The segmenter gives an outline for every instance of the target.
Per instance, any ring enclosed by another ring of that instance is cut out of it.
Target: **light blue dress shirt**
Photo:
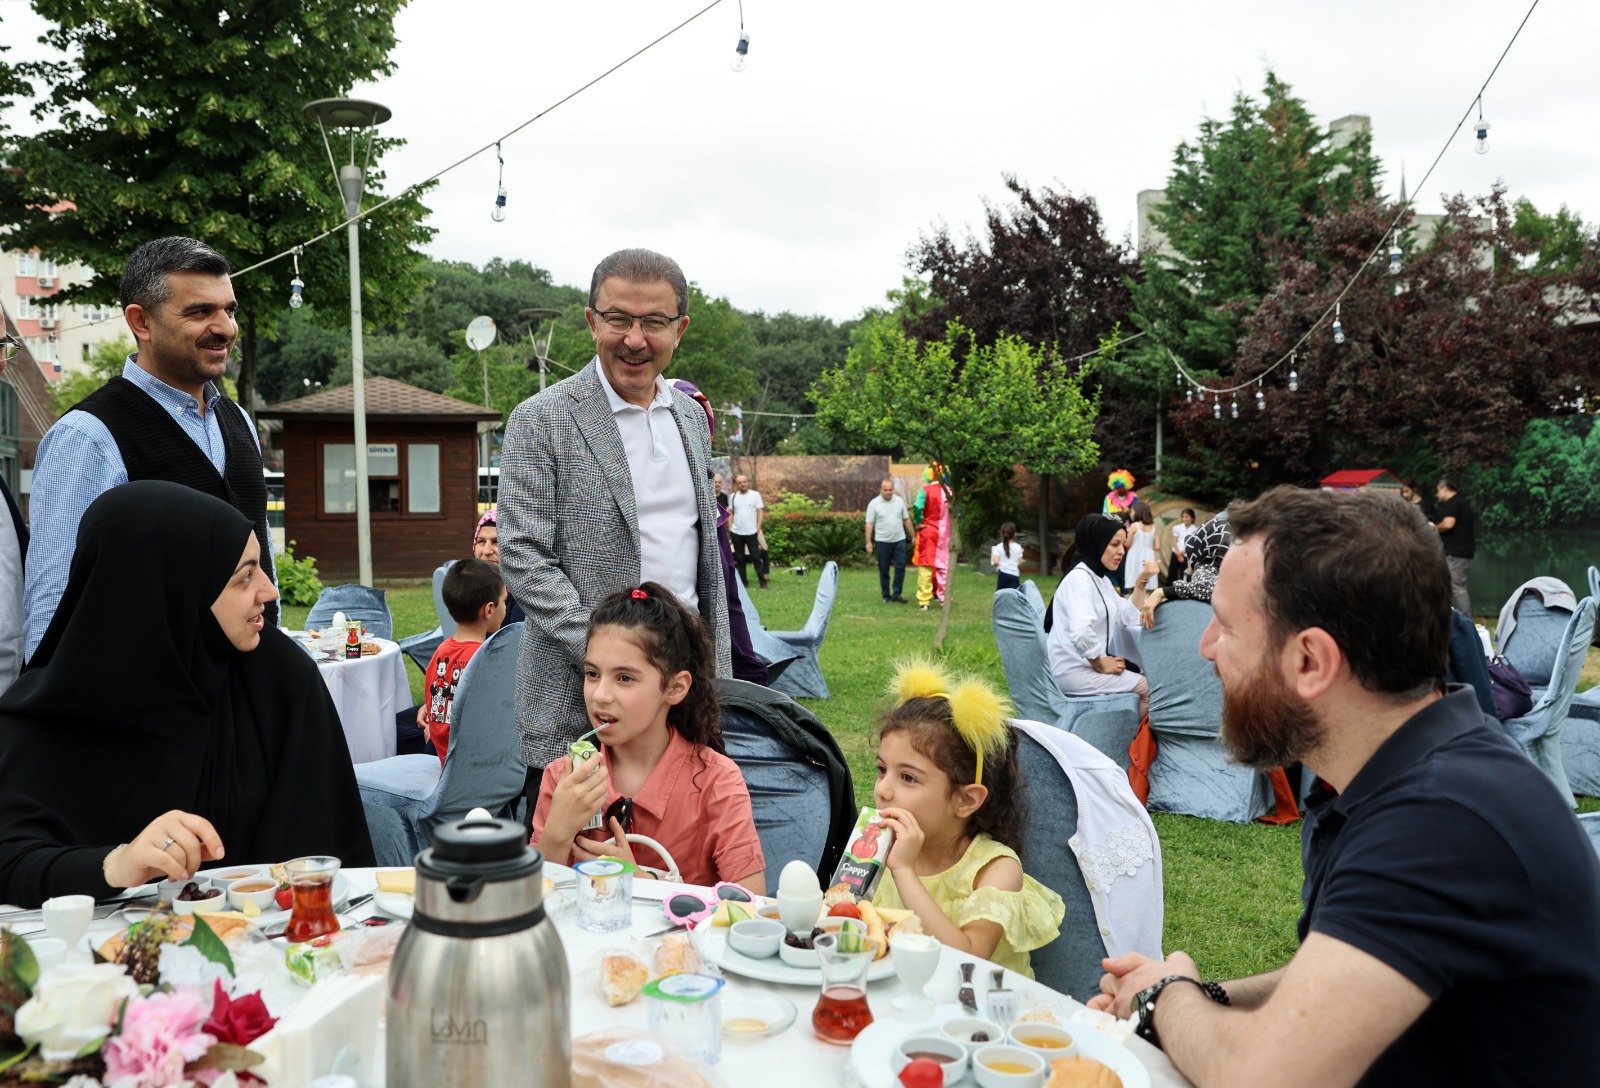
[[[36,454],[29,513],[30,539],[25,575],[24,622],[25,654],[30,660],[52,618],[66,586],[80,520],[86,508],[102,493],[129,480],[117,442],[101,419],[87,412],[73,410],[65,414],[45,433]],[[164,383],[138,365],[134,355],[128,356],[121,376],[143,391],[167,411],[221,475],[225,469],[225,445],[215,413],[221,393],[214,383],[205,384],[206,412],[202,418],[197,399]],[[255,426],[241,409],[253,434]]]

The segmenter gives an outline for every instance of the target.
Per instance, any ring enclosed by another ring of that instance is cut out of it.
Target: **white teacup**
[[[51,937],[61,940],[68,947],[74,947],[84,937],[93,918],[94,899],[90,896],[80,894],[54,897],[46,900],[42,906],[42,917],[47,931]]]

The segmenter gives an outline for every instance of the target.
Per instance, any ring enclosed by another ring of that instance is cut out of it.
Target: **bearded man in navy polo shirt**
[[[1299,950],[1285,966],[1261,976],[1210,982],[1182,951],[1159,963],[1135,954],[1105,961],[1104,993],[1090,1003],[1129,1018],[1198,1086],[1305,1085],[1587,1085],[1600,1075],[1600,866],[1564,795],[1480,710],[1470,689],[1443,687],[1450,629],[1451,575],[1437,536],[1413,506],[1376,492],[1322,493],[1279,487],[1230,514],[1235,541],[1222,565],[1200,651],[1215,664],[1224,688],[1222,740],[1241,764],[1268,769],[1298,760],[1321,778],[1303,828],[1304,887]]]

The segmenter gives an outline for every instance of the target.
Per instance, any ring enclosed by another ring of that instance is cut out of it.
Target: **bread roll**
[[[647,967],[633,956],[623,953],[607,953],[602,960],[600,978],[601,993],[609,1006],[616,1007],[630,1003],[638,994],[650,976]]]
[[[1050,1063],[1051,1075],[1045,1088],[1122,1088],[1122,1081],[1109,1067],[1095,1060],[1079,1056],[1075,1056],[1056,1060]]]

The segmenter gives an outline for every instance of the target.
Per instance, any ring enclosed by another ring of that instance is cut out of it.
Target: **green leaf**
[[[12,1067],[29,1057],[37,1048],[39,1044],[35,1043],[27,1046],[21,1050],[14,1053],[7,1053],[0,1050],[0,1072]]]
[[[209,961],[223,965],[231,976],[235,973],[235,968],[227,947],[204,920],[203,915],[193,915],[194,928],[190,938],[181,944],[196,947]]]
[[[3,953],[0,953],[0,966],[6,974],[12,976],[30,995],[39,978],[39,969],[37,961],[26,939],[8,929],[0,939],[3,944]]]

